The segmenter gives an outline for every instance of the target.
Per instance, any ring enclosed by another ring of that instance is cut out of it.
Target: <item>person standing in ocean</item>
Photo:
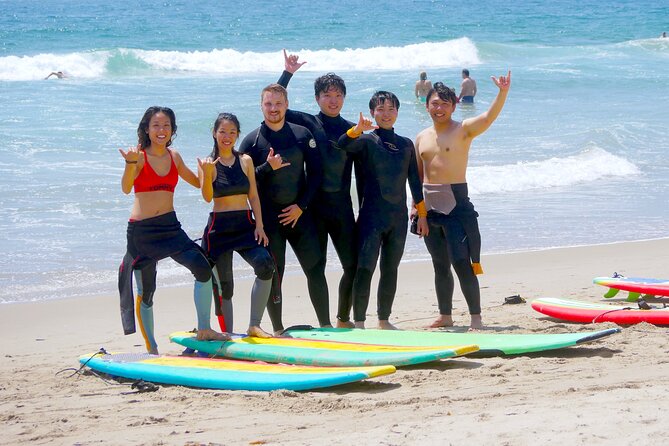
[[[338,308],[336,327],[341,328],[350,328],[354,326],[350,319],[352,304],[352,290],[357,261],[356,232],[355,220],[350,192],[353,166],[356,166],[356,181],[358,192],[362,191],[362,172],[354,155],[340,150],[337,146],[338,139],[355,124],[343,118],[340,114],[346,95],[346,86],[343,79],[334,73],[328,73],[317,78],[314,83],[314,93],[320,112],[315,115],[289,109],[286,113],[286,121],[307,127],[315,137],[320,154],[323,172],[323,179],[311,207],[314,216],[322,257],[321,261],[324,267],[327,259],[328,235],[331,239],[343,269],[338,289]],[[293,75],[305,62],[299,62],[298,55],[288,55],[284,49],[285,68],[278,83],[286,88]]]
[[[424,102],[427,94],[432,87],[431,81],[427,79],[427,73],[423,70],[419,75],[419,80],[416,82],[414,92],[416,98],[423,102]]]
[[[134,189],[135,197],[127,229],[127,251],[120,266],[118,283],[121,300],[121,315],[125,334],[135,333],[134,302],[132,285],[133,271],[138,289],[136,307],[137,316],[148,353],[159,354],[154,334],[153,297],[156,287],[156,265],[159,260],[169,257],[188,268],[195,277],[194,298],[197,315],[197,338],[201,340],[229,340],[229,335],[215,332],[210,326],[212,294],[211,268],[205,255],[198,245],[187,236],[177,219],[173,204],[174,190],[180,177],[196,188],[200,187],[197,175],[187,167],[179,153],[170,147],[176,134],[177,128],[175,114],[170,108],[154,106],[147,109],[140,122],[137,131],[139,142],[137,146],[126,151],[118,149],[125,161],[125,169],[121,180],[122,191],[127,195]]]
[[[214,147],[209,157],[202,160],[198,159],[200,181],[202,196],[206,202],[214,202],[202,239],[202,247],[215,265],[215,308],[223,332],[233,332],[233,313],[232,300],[234,288],[233,271],[233,252],[235,251],[248,263],[253,267],[256,278],[251,292],[250,319],[247,331],[248,336],[267,338],[272,336],[259,327],[270,293],[274,268],[274,263],[267,248],[268,240],[263,228],[263,221],[255,178],[255,170],[251,158],[246,155],[241,155],[234,150],[235,144],[240,132],[240,125],[237,117],[230,113],[220,113],[215,121],[213,131]]]
[[[289,242],[306,276],[310,298],[321,327],[331,327],[328,290],[325,275],[325,269],[312,214],[309,208],[320,186],[322,179],[321,163],[316,141],[308,128],[287,122],[285,118],[289,103],[286,89],[279,84],[270,84],[261,91],[261,108],[264,118],[261,126],[249,133],[241,143],[239,152],[250,156],[254,164],[266,234],[269,239],[269,247],[276,266],[275,279],[267,308],[276,335],[283,331],[281,282],[285,268],[286,242]]]
[[[476,81],[470,77],[469,69],[462,69],[462,76],[463,80],[461,84],[461,89],[460,93],[458,97],[458,102],[465,104],[470,104],[474,102],[474,98],[477,92],[477,88]]]
[[[477,275],[484,273],[480,264],[481,242],[477,219],[478,215],[469,199],[466,175],[470,147],[473,139],[487,130],[497,118],[503,107],[511,85],[511,72],[506,76],[491,79],[499,90],[489,109],[478,116],[459,122],[452,119],[457,101],[454,91],[438,81],[427,95],[426,108],[433,122],[432,126],[421,131],[416,138],[416,154],[421,179],[423,184],[429,232],[424,241],[432,259],[435,275],[435,286],[440,314],[430,327],[445,327],[453,325],[452,312],[452,300],[454,288],[454,279],[451,270],[451,264],[456,272],[471,315],[470,329],[479,329],[483,327],[480,305],[480,291]]]
[[[380,275],[377,293],[377,312],[379,329],[396,329],[389,321],[397,287],[398,269],[406,242],[408,216],[406,188],[407,181],[418,212],[418,235],[426,235],[428,230],[425,207],[415,154],[414,146],[410,139],[396,134],[393,127],[397,119],[400,102],[394,93],[378,90],[369,101],[369,109],[377,125],[361,113],[357,124],[340,137],[338,145],[344,151],[359,154],[365,174],[363,198],[357,223],[358,231],[358,261],[353,288],[353,306],[355,326],[364,329],[369,301],[372,277],[380,255]],[[369,135],[362,132],[373,130]]]

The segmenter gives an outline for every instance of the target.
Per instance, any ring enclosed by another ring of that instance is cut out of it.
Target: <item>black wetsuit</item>
[[[455,207],[447,214],[433,210],[428,211],[429,234],[425,239],[425,243],[432,258],[435,275],[435,285],[440,314],[445,315],[451,315],[454,286],[454,279],[451,270],[451,262],[458,276],[461,289],[468,305],[470,314],[480,314],[480,291],[478,279],[472,267],[472,263],[480,263],[481,241],[477,219],[478,215],[468,196],[468,188],[466,183],[450,185],[455,201]]]
[[[250,210],[240,210],[236,211],[211,212],[202,239],[202,246],[216,268],[218,283],[214,282],[214,291],[215,313],[219,318],[222,331],[233,331],[232,315],[232,306],[223,300],[230,300],[234,293],[233,264],[233,252],[235,251],[252,267],[257,278],[262,281],[270,281],[274,272],[274,263],[268,250],[255,240],[255,221]],[[213,183],[213,197],[217,198],[236,195],[248,195],[250,183],[241,166],[240,156],[235,153],[235,162],[228,167],[216,162],[217,175]],[[267,301],[268,292],[263,296],[256,296],[252,293],[251,309],[255,309],[254,300],[261,301],[262,311]],[[257,309],[251,317],[251,325],[259,325],[263,312]]]
[[[346,151],[360,153],[365,180],[362,204],[357,223],[358,229],[358,264],[353,288],[354,300],[353,308],[355,321],[364,321],[369,300],[371,281],[380,252],[380,277],[377,298],[377,312],[379,320],[389,320],[397,284],[397,271],[405,246],[408,218],[406,186],[407,179],[415,203],[423,201],[422,185],[418,173],[414,147],[412,140],[395,134],[393,130],[378,129],[373,132],[354,139],[345,134],[339,140],[339,146]]]
[[[241,144],[239,151],[250,155],[256,167],[256,177],[263,215],[264,228],[270,242],[269,246],[277,269],[276,282],[268,303],[268,311],[275,331],[284,329],[281,318],[281,283],[285,267],[285,257],[286,241],[290,243],[306,276],[311,300],[321,325],[330,325],[328,290],[324,272],[324,266],[312,215],[309,206],[316,194],[322,178],[320,157],[312,134],[304,127],[286,122],[280,131],[273,131],[264,124],[247,135]],[[283,209],[292,204],[297,204],[303,212],[294,227],[280,224],[279,215],[283,213]],[[274,171],[267,161],[270,147],[290,165]]]
[[[292,110],[287,110],[286,121],[306,127],[312,132],[319,148],[323,172],[323,180],[311,207],[315,221],[324,265],[326,261],[328,236],[329,234],[342,266],[343,272],[339,285],[339,294],[337,318],[341,321],[349,321],[352,304],[352,291],[357,261],[356,232],[355,220],[350,193],[352,170],[355,161],[358,196],[362,196],[362,173],[355,155],[338,149],[338,139],[355,124],[339,116],[333,118],[320,112],[315,115]],[[277,82],[286,88],[293,74],[285,71]]]

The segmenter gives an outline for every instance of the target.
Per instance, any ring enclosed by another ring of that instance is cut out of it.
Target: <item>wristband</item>
[[[481,264],[479,263],[472,263],[472,269],[475,275],[478,275],[483,274],[483,270]]]
[[[137,161],[131,161],[125,160],[125,163],[128,164],[136,164],[139,162]]]
[[[363,133],[361,132],[357,132],[355,131],[355,127],[353,127],[346,131],[347,136],[348,136],[353,139],[357,138]]]
[[[420,202],[415,206],[419,217],[427,217],[427,212],[424,200]]]

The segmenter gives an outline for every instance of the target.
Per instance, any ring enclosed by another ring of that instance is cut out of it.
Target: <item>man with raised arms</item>
[[[478,215],[469,199],[466,178],[469,151],[472,140],[487,130],[502,110],[511,84],[511,72],[506,76],[491,79],[500,90],[488,110],[478,116],[459,122],[452,119],[457,100],[454,91],[440,82],[435,83],[433,89],[428,93],[426,107],[434,124],[420,132],[415,140],[419,171],[423,184],[429,230],[425,243],[432,258],[435,274],[435,285],[440,314],[430,327],[452,326],[452,299],[454,287],[454,280],[451,270],[451,263],[456,272],[471,315],[471,329],[482,328],[479,284],[476,275],[483,273],[480,263],[481,243],[477,220]]]
[[[353,287],[353,309],[356,328],[365,328],[366,312],[369,301],[371,281],[380,253],[380,276],[377,294],[377,313],[380,329],[396,329],[389,321],[396,290],[398,269],[405,245],[408,217],[406,187],[407,180],[418,212],[418,235],[427,235],[426,213],[413,143],[410,139],[396,134],[393,127],[398,115],[399,100],[392,92],[376,91],[369,102],[370,112],[375,120],[376,126],[361,113],[357,124],[339,138],[339,148],[360,155],[365,178],[362,204],[357,222],[358,232],[358,262]],[[375,130],[369,134],[362,133],[369,130]]]
[[[264,119],[260,127],[248,134],[241,143],[239,151],[248,155],[253,159],[266,234],[269,239],[269,247],[276,264],[276,278],[268,304],[268,312],[276,335],[283,331],[281,300],[281,283],[285,267],[286,240],[290,244],[306,276],[310,297],[321,327],[331,327],[327,287],[320,249],[311,213],[308,208],[316,194],[322,179],[321,164],[315,141],[310,131],[304,127],[286,122],[285,115],[288,108],[288,98],[285,88],[275,83],[263,88],[261,95],[261,107]]]
[[[315,115],[289,109],[286,113],[286,121],[307,127],[315,137],[319,149],[323,171],[323,180],[317,192],[311,208],[313,213],[322,255],[321,263],[325,266],[327,254],[328,234],[331,239],[341,263],[343,271],[338,290],[339,297],[336,327],[341,328],[351,328],[355,325],[349,320],[352,304],[352,290],[357,261],[356,234],[355,222],[350,191],[351,185],[352,169],[355,155],[338,149],[338,139],[355,124],[341,117],[340,112],[344,104],[346,93],[346,86],[342,78],[333,73],[328,73],[317,78],[314,83],[315,99],[320,109],[319,113]],[[295,55],[288,55],[284,49],[285,69],[277,83],[286,87],[292,76],[305,62],[299,62],[299,57]],[[361,193],[362,173],[356,160],[356,182]]]

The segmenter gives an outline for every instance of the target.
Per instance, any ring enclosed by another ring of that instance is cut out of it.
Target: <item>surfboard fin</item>
[[[619,293],[620,290],[612,288],[609,288],[607,292],[604,295],[605,298],[611,298],[615,296]]]
[[[638,301],[641,294],[638,292],[629,292],[626,301],[629,302],[634,302]]]

